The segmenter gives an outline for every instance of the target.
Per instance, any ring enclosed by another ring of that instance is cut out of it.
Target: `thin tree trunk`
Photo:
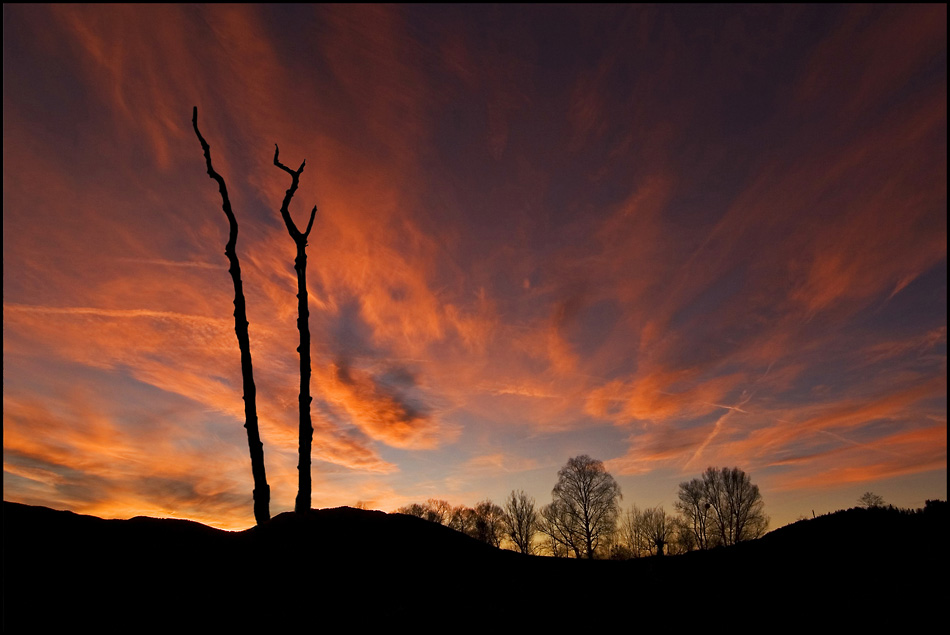
[[[236,252],[238,225],[232,210],[224,180],[212,167],[210,147],[199,131],[197,121],[197,106],[193,111],[193,126],[203,150],[209,176],[218,183],[223,209],[229,221],[229,239],[224,250],[230,265],[229,270],[233,283],[235,293],[234,306],[235,331],[240,348],[245,411],[245,423],[251,460],[254,485],[253,495],[255,520],[259,525],[270,519],[269,508],[270,490],[266,481],[263,448],[260,438],[256,405],[256,388],[254,382],[249,340],[248,323],[239,262]]]
[[[307,240],[313,224],[317,208],[313,207],[306,231],[302,233],[298,230],[289,213],[289,204],[299,184],[299,177],[305,167],[305,160],[295,172],[279,161],[279,147],[275,146],[274,164],[292,177],[291,187],[286,191],[280,211],[288,231],[295,243],[297,251],[294,267],[297,273],[298,291],[298,317],[297,324],[300,335],[300,344],[298,350],[300,360],[299,429],[298,468],[298,492],[295,502],[295,512],[300,513],[309,511],[311,507],[311,455],[313,431],[310,409],[312,398],[310,391],[311,366],[308,297],[306,281],[306,252]]]

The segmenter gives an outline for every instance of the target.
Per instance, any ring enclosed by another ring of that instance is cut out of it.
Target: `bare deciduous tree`
[[[438,499],[429,499],[423,504],[416,503],[399,508],[395,512],[414,516],[445,525],[478,540],[499,547],[504,536],[504,510],[490,500],[480,501],[473,509],[464,505],[453,508],[446,501]]]
[[[862,506],[869,509],[872,508],[883,507],[885,504],[883,497],[870,491],[864,493],[858,500]]]
[[[664,549],[669,542],[673,527],[672,520],[661,506],[647,509],[641,512],[639,523],[641,526],[647,544],[652,554],[661,556],[664,555]]]
[[[430,498],[423,504],[415,503],[401,507],[394,512],[419,517],[432,522],[445,525],[449,524],[451,516],[453,510],[450,504],[444,500]]]
[[[289,168],[279,161],[279,147],[275,145],[274,165],[291,175],[291,184],[286,192],[280,208],[280,213],[288,231],[295,243],[297,251],[294,266],[297,275],[298,291],[298,317],[297,324],[300,335],[300,344],[298,348],[300,362],[299,427],[298,470],[298,491],[295,503],[295,511],[299,513],[309,511],[311,506],[311,452],[313,431],[310,407],[312,400],[310,393],[310,381],[311,373],[308,293],[306,282],[306,252],[307,240],[313,224],[317,208],[313,207],[307,227],[303,233],[299,231],[289,213],[289,205],[299,183],[299,177],[305,166],[305,160],[296,171]]]
[[[664,555],[667,546],[673,537],[674,527],[673,519],[661,506],[640,510],[637,506],[633,506],[621,517],[618,528],[622,546],[633,557],[641,557],[651,555]]]
[[[260,439],[256,402],[256,388],[254,383],[244,294],[239,261],[236,252],[236,243],[238,232],[238,225],[232,210],[225,182],[222,176],[215,171],[212,165],[209,145],[200,133],[197,122],[197,107],[193,108],[193,126],[203,151],[209,177],[217,182],[222,200],[222,206],[229,223],[229,238],[225,249],[235,293],[234,306],[235,331],[239,345],[241,359],[243,390],[243,399],[245,403],[245,428],[247,433],[254,484],[253,495],[255,520],[259,525],[270,519],[269,510],[270,491],[266,479],[263,449],[263,445]]]
[[[710,466],[702,476],[704,492],[712,511],[712,516],[719,540],[724,545],[732,545],[742,541],[761,537],[767,528],[769,519],[764,512],[764,504],[758,487],[752,484],[749,476],[737,467],[716,469]]]
[[[620,516],[618,527],[618,541],[623,550],[618,550],[618,554],[624,554],[624,557],[642,557],[649,552],[643,526],[641,521],[642,511],[634,505]]]
[[[427,511],[423,504],[415,503],[414,503],[400,507],[393,512],[395,513],[402,514],[416,517],[424,519]]]
[[[444,525],[448,523],[452,511],[452,507],[447,501],[440,499],[435,499],[431,498],[426,501],[426,514],[425,518],[431,521]]]
[[[706,549],[710,547],[710,538],[709,531],[710,525],[709,518],[711,506],[706,496],[702,479],[697,478],[679,485],[678,500],[673,504],[683,517],[686,524],[694,535],[696,546],[700,549]]]
[[[764,504],[758,487],[752,484],[748,474],[737,468],[717,468],[709,467],[700,478],[680,484],[676,506],[691,529],[698,548],[704,549],[718,545],[731,545],[742,541],[762,537],[768,526],[768,517],[764,512]]]
[[[530,554],[532,550],[532,539],[537,529],[538,515],[535,509],[535,501],[523,491],[512,491],[506,501],[504,519],[507,536],[521,553]]]
[[[447,526],[466,535],[473,536],[475,531],[475,511],[474,509],[461,505],[452,509]]]
[[[694,533],[683,517],[679,516],[671,516],[669,520],[671,529],[671,538],[667,545],[667,554],[674,555],[686,553],[695,550],[697,547],[696,539]]]
[[[475,531],[473,537],[496,547],[500,547],[501,541],[504,534],[504,511],[500,506],[487,499],[476,504],[474,509],[475,513]]]
[[[575,545],[575,554],[579,549],[588,559],[593,559],[600,542],[614,531],[619,510],[620,487],[606,470],[602,462],[584,454],[570,459],[558,473],[558,481],[552,492],[557,508],[559,520]]]
[[[573,525],[573,520],[567,513],[565,507],[560,501],[556,500],[540,509],[538,530],[547,537],[547,543],[550,553],[556,557],[566,557],[572,552],[576,558],[581,558],[582,548],[580,541],[581,535]]]

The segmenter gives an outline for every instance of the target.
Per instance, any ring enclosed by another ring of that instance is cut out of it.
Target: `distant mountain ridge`
[[[4,626],[6,632],[34,632],[88,626],[101,631],[133,630],[137,632],[275,628],[343,619],[364,624],[415,624],[485,614],[493,615],[507,625],[556,626],[598,623],[609,616],[713,615],[736,602],[752,615],[773,616],[785,613],[851,625],[866,619],[868,625],[891,619],[905,627],[943,603],[947,592],[947,503],[932,513],[856,509],[795,523],[756,540],[729,548],[620,562],[556,559],[499,550],[443,526],[414,517],[348,508],[313,510],[307,515],[282,513],[263,526],[230,533],[187,520],[144,518],[109,520],[4,501],[3,514]],[[855,610],[861,604],[884,613],[875,616]]]

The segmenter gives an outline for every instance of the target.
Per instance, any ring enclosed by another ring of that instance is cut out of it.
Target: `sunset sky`
[[[433,497],[468,505],[523,488],[541,504],[550,502],[558,468],[580,453],[602,460],[621,485],[624,505],[673,507],[678,485],[710,467],[742,467],[761,488],[772,527],[853,505],[869,489],[902,508],[947,495],[947,6],[187,6],[3,5],[3,499],[106,517],[175,516],[234,530],[252,526],[251,478],[221,201],[191,126],[192,106],[235,207],[272,515],[292,509],[296,491],[298,374],[294,245],[277,211],[291,179],[272,164],[275,142],[287,166],[307,162],[291,210],[299,226],[319,207],[308,247],[314,395],[313,507],[363,504],[386,511]]]

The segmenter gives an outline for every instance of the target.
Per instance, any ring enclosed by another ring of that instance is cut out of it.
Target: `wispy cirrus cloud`
[[[231,287],[222,253],[227,232],[216,187],[207,177],[189,116],[195,105],[217,169],[226,177],[236,215],[263,437],[278,507],[294,495],[297,435],[296,283],[293,245],[276,212],[288,178],[272,165],[274,142],[290,164],[308,160],[291,213],[319,209],[308,249],[313,368],[315,492],[332,502],[393,501],[440,486],[474,495],[489,478],[474,468],[557,464],[579,444],[600,450],[623,479],[650,479],[722,463],[762,470],[775,491],[946,470],[936,438],[945,426],[946,302],[946,158],[945,7],[838,7],[823,15],[806,8],[559,7],[542,15],[527,7],[422,11],[412,7],[102,7],[64,5],[17,8],[5,27],[4,176],[4,403],[11,416],[4,463],[21,495],[92,509],[166,509],[194,515],[204,503],[235,526],[249,517],[238,493],[248,489]],[[159,469],[174,453],[154,444],[135,413],[153,409],[209,419],[194,430],[168,422],[161,436],[195,447],[170,474]],[[418,464],[474,466],[437,480]]]

